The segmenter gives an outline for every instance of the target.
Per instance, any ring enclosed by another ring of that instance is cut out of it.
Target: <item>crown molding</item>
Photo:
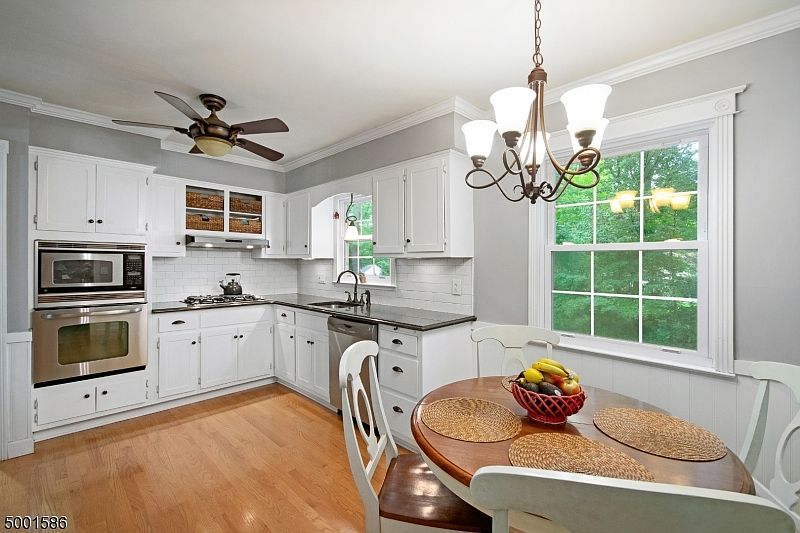
[[[401,117],[378,127],[366,131],[300,157],[283,164],[286,171],[290,171],[343,151],[442,116],[452,113],[457,113],[470,119],[485,118],[486,112],[477,107],[460,97],[456,96]]]
[[[789,31],[800,28],[800,6],[796,6],[718,33],[698,39],[609,70],[563,85],[548,89],[545,98],[545,106],[559,101],[560,97],[568,90],[591,83],[603,83],[614,85],[661,70],[667,69],[678,65]]]
[[[203,154],[192,154],[192,157],[200,157],[237,164],[281,172],[285,172],[284,166],[267,160],[262,160],[233,154],[229,154],[219,157],[214,157]],[[162,139],[160,145],[162,150],[180,153],[188,155],[189,150],[193,147],[193,144],[183,143],[167,139]]]

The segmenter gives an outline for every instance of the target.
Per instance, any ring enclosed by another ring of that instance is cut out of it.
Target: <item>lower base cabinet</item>
[[[294,383],[296,380],[296,350],[295,327],[290,325],[280,324],[277,327],[277,336],[275,340],[275,371],[278,378]]]
[[[329,344],[326,331],[324,335],[320,332],[302,330],[298,328],[296,336],[296,382],[297,386],[317,396],[327,400],[329,396]]]
[[[273,346],[273,326],[264,324],[242,326],[238,328],[237,380],[273,375],[273,359],[271,355]]]
[[[238,365],[237,361],[238,343],[238,327],[225,327],[223,328],[213,328],[201,331],[200,368],[200,388],[207,388],[232,382],[237,380]]]
[[[199,386],[199,359],[200,355],[199,334],[195,331],[167,333],[161,335],[158,342],[159,359],[158,364],[158,396],[161,398],[196,391]]]

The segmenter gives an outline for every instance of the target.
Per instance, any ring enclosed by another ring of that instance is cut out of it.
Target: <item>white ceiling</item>
[[[180,96],[204,112],[195,96],[206,91],[224,96],[229,104],[220,117],[231,123],[278,116],[290,126],[290,133],[254,136],[250,138],[286,153],[283,163],[458,94],[481,108],[488,108],[488,96],[499,87],[524,84],[531,66],[532,0],[274,0],[270,1],[142,0],[131,2],[100,0],[41,1],[4,0],[0,6],[0,88],[40,97],[46,102],[123,119],[186,126],[188,120],[152,93],[156,89]],[[542,0],[542,50],[551,86],[558,86],[797,5],[799,0],[671,0]]]

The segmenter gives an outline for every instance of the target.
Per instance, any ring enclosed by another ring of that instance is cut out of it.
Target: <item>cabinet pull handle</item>
[[[411,243],[411,239],[409,238],[407,238],[406,241],[406,243]]]
[[[391,369],[395,372],[400,373],[404,373],[403,369],[402,368],[398,366],[395,366]]]
[[[192,345],[196,345],[197,343],[197,341],[192,341],[191,343]]]
[[[392,340],[392,343],[396,345],[401,345],[403,344],[402,340],[396,338]]]
[[[185,321],[183,320],[176,320],[171,323],[172,325],[176,325],[185,324]]]
[[[281,313],[281,317],[285,318],[287,317],[286,313]]]
[[[310,344],[313,345],[314,345],[314,341],[310,341]]]
[[[94,219],[90,219],[89,218],[88,223],[95,223],[95,220]]]
[[[311,341],[309,340],[305,341],[308,343],[306,344],[311,344]]]
[[[84,399],[88,399],[92,396],[91,395],[87,393],[88,394],[84,394]]]
[[[102,224],[103,222],[103,220],[102,219],[98,219],[97,222],[98,224]]]
[[[292,339],[295,337],[292,335],[291,334],[289,338]]]
[[[308,247],[307,243],[305,246],[304,244],[304,248],[308,248]]]
[[[377,245],[377,242],[375,241],[373,241],[373,245]]]
[[[108,393],[108,391],[106,390],[104,390],[100,393],[103,395],[107,395]]]
[[[403,409],[396,405],[392,407],[392,408],[394,412],[402,414],[404,412]]]
[[[178,241],[177,240],[176,245],[181,245],[181,243],[182,242]]]

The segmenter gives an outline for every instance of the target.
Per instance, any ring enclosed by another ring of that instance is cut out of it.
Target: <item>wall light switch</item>
[[[451,295],[461,295],[462,293],[462,280],[457,278],[453,278],[452,281]]]

